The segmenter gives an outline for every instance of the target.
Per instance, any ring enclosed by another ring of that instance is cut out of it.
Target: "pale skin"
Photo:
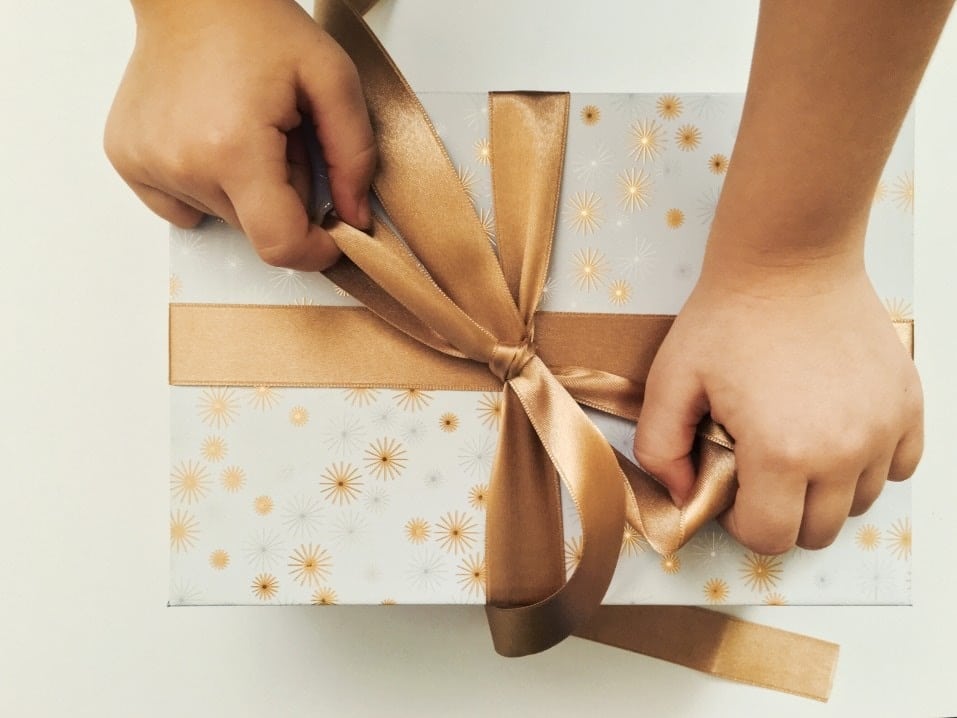
[[[902,480],[913,474],[923,450],[923,401],[919,378],[863,268],[863,238],[872,196],[898,131],[954,0],[764,0],[761,11],[744,114],[698,282],[659,351],[650,372],[635,444],[636,459],[682,503],[694,489],[694,469],[690,456],[696,424],[708,413],[735,437],[739,489],[733,506],[719,520],[744,546],[763,554],[777,554],[796,546],[820,549],[833,541],[847,517],[867,510],[887,480]],[[308,217],[309,172],[300,125],[304,113],[313,117],[327,163],[335,211],[346,221],[363,229],[369,225],[368,189],[375,169],[375,145],[355,68],[338,45],[292,0],[134,0],[138,40],[106,125],[105,148],[118,172],[151,210],[179,227],[193,227],[210,213],[243,230],[266,263],[309,271],[323,270],[339,258],[331,238]]]

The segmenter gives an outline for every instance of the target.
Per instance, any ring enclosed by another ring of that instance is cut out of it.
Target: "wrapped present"
[[[834,646],[677,605],[749,603],[849,604],[909,602],[909,485],[891,484],[867,515],[852,520],[828,550],[762,557],[735,544],[712,520],[734,497],[733,440],[717,424],[705,423],[698,434],[699,490],[683,511],[629,459],[644,377],[661,339],[694,283],[723,177],[731,156],[742,99],[735,95],[424,94],[417,100],[356,13],[338,1],[321,4],[320,18],[354,58],[362,75],[382,157],[375,188],[381,201],[371,236],[332,220],[329,228],[347,257],[324,275],[268,267],[236,231],[214,221],[190,231],[173,230],[170,285],[171,473],[171,604],[487,603],[497,650],[511,656],[542,650],[572,633],[624,646],[716,673],[821,697],[830,683]],[[908,118],[887,167],[867,239],[868,269],[905,341],[911,341],[912,122]],[[774,667],[747,647],[758,642],[783,655],[798,649],[817,667],[796,677],[783,660]]]

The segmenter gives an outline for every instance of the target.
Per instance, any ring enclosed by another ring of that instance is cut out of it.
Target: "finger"
[[[857,516],[862,514],[876,501],[888,479],[890,468],[890,459],[884,459],[870,467],[862,473],[858,481],[849,513],[849,516]]]
[[[888,479],[892,481],[902,481],[913,475],[922,456],[924,441],[923,421],[921,417],[914,429],[908,432],[900,441],[897,446],[889,468]]]
[[[834,542],[849,514],[855,495],[852,487],[856,487],[856,482],[852,479],[845,481],[811,481],[808,485],[803,508],[803,517],[796,542],[798,546],[808,549],[821,549]]]
[[[357,71],[346,53],[328,37],[323,52],[313,53],[301,62],[299,80],[310,113],[315,123],[317,136],[327,165],[332,201],[337,213],[343,220],[360,228],[368,228],[371,224],[369,192],[377,160],[377,152],[374,137]]]
[[[307,211],[307,215],[312,219],[311,192],[312,179],[311,172],[311,167],[305,142],[301,126],[287,133],[287,160],[289,171],[289,180]]]
[[[185,229],[195,228],[202,220],[204,216],[203,212],[157,189],[141,183],[130,183],[131,188],[146,206],[157,215],[176,226]]]
[[[635,456],[640,466],[666,487],[675,503],[680,507],[691,495],[695,480],[695,470],[691,456],[697,426],[708,410],[707,401],[700,383],[691,375],[659,367],[653,366],[647,379],[645,397],[637,425],[635,443]]]

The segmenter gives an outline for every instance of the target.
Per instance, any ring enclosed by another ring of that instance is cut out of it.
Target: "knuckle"
[[[796,543],[796,538],[792,535],[785,535],[768,532],[764,532],[758,535],[748,535],[740,537],[739,540],[745,547],[758,554],[765,555],[780,555],[785,553],[792,549]]]
[[[807,550],[819,550],[829,546],[836,540],[837,533],[823,535],[799,536],[796,545]]]
[[[272,244],[259,247],[257,251],[261,259],[266,263],[274,267],[293,268],[299,265],[302,259],[302,251],[293,245],[285,244]]]

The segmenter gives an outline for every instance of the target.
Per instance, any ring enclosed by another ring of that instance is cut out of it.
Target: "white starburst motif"
[[[603,169],[611,163],[613,156],[605,144],[599,143],[589,150],[579,155],[573,163],[572,168],[575,175],[579,180],[587,185],[596,179]]]
[[[444,477],[442,473],[439,469],[432,469],[424,475],[423,482],[428,488],[435,489],[441,486],[444,482]]]
[[[876,555],[871,558],[865,559],[858,568],[857,575],[859,589],[862,595],[876,602],[886,597],[887,593],[891,591],[895,585],[897,576],[896,569],[892,562],[882,555]]]
[[[640,281],[648,277],[655,264],[656,251],[650,239],[636,235],[628,254],[621,256],[616,260],[616,269],[624,276],[634,281]]]
[[[702,224],[706,226],[710,226],[714,219],[720,195],[720,190],[715,188],[710,188],[699,197],[698,204],[698,217]]]
[[[370,564],[365,568],[364,575],[366,581],[372,583],[378,582],[382,576],[382,571],[376,564]]]
[[[282,561],[284,552],[281,539],[278,533],[265,530],[256,533],[245,543],[244,550],[248,561],[256,570],[265,571],[274,568]]]
[[[367,510],[377,514],[382,513],[388,505],[390,498],[388,493],[384,487],[377,485],[370,488],[365,495],[363,500]]]
[[[204,259],[207,248],[198,233],[193,230],[189,230],[176,227],[172,227],[170,233],[170,242],[172,253],[185,259],[195,260]]]
[[[702,94],[693,96],[687,102],[689,109],[695,113],[697,117],[709,120],[716,118],[724,114],[727,108],[726,100],[719,96],[711,94]]]
[[[229,253],[224,257],[223,263],[226,269],[232,272],[235,272],[241,269],[245,264],[243,258],[239,255],[235,253]]]
[[[459,453],[459,465],[472,476],[486,477],[490,469],[496,446],[495,442],[489,435],[470,440],[465,443]]]
[[[442,556],[434,552],[426,550],[419,553],[410,562],[407,573],[410,582],[416,589],[434,591],[443,581],[447,573],[446,564]]]
[[[833,579],[829,573],[822,571],[815,574],[812,580],[813,585],[821,592],[825,592],[833,585]]]
[[[301,296],[305,290],[305,284],[302,273],[296,270],[283,267],[273,267],[270,272],[270,282],[272,287],[282,293],[287,297],[292,297]]]
[[[391,429],[395,425],[397,414],[397,410],[391,405],[382,405],[375,410],[372,415],[371,420],[374,426],[381,430]]]
[[[655,165],[654,170],[655,176],[660,178],[663,180],[676,179],[681,176],[682,171],[680,163],[674,160],[667,159]]]
[[[640,116],[649,114],[654,111],[655,100],[654,96],[641,93],[620,93],[614,95],[611,100],[611,107],[628,119],[636,119]]]
[[[543,307],[547,305],[553,297],[556,289],[556,281],[554,277],[548,277],[542,287],[540,302],[540,307]]]
[[[321,523],[322,506],[318,500],[310,497],[300,496],[287,503],[283,510],[283,525],[297,537],[307,537],[312,535],[319,527]]]
[[[337,421],[329,424],[321,435],[324,446],[340,455],[344,455],[359,449],[364,440],[363,423],[353,416],[347,415],[342,417]]]
[[[414,445],[421,443],[427,433],[427,428],[425,424],[421,419],[411,418],[404,425],[401,430],[402,436],[408,444]]]
[[[195,605],[202,597],[202,593],[199,588],[189,581],[185,580],[181,580],[173,583],[170,588],[169,601],[169,606],[178,606]]]
[[[332,523],[331,530],[333,543],[340,548],[350,547],[360,543],[369,530],[368,522],[362,514],[354,511],[348,511],[338,515]]]
[[[686,553],[693,562],[701,566],[711,566],[726,557],[731,548],[730,542],[723,532],[715,528],[710,530],[699,532],[689,545]]]
[[[484,131],[488,125],[488,113],[489,111],[487,98],[483,95],[481,101],[477,97],[471,100],[471,106],[465,113],[464,118],[467,126],[471,129]]]

